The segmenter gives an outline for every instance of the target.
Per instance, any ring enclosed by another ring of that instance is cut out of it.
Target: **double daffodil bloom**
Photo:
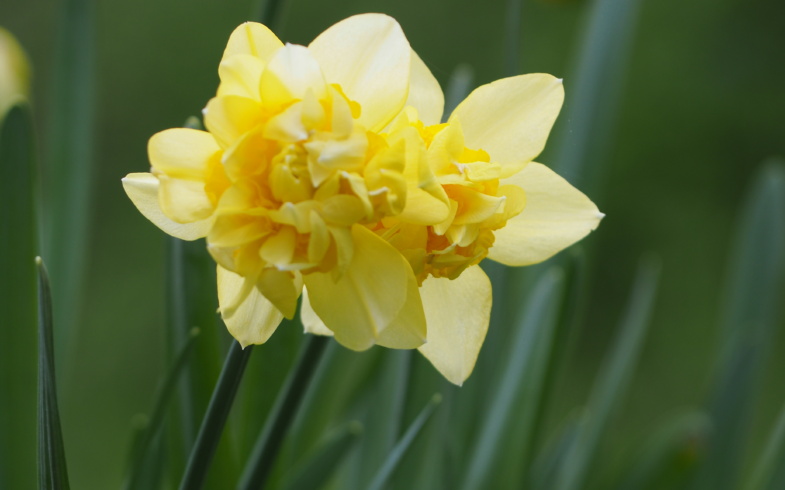
[[[543,165],[531,162],[542,150],[563,101],[562,82],[549,75],[527,75],[505,79],[478,88],[440,125],[444,102],[439,84],[409,45],[398,23],[381,13],[353,16],[327,29],[307,47],[283,43],[263,24],[244,23],[232,33],[219,67],[220,86],[204,110],[205,131],[172,128],[152,136],[148,146],[152,172],[129,174],[122,183],[137,208],[164,232],[187,241],[206,237],[208,249],[217,263],[220,312],[231,334],[243,345],[265,343],[284,317],[293,318],[301,296],[301,317],[307,332],[331,336],[350,349],[363,350],[375,344],[398,349],[418,348],[449,381],[460,385],[471,373],[487,330],[491,304],[491,283],[477,264],[486,256],[507,265],[525,265],[543,261],[595,229],[602,215],[589,199]]]

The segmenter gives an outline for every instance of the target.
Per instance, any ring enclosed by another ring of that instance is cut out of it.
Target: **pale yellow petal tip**
[[[27,99],[31,92],[31,67],[28,56],[22,46],[10,31],[0,27],[0,115],[20,99]]]
[[[35,260],[35,264],[40,267],[43,263],[42,257],[40,256],[36,256],[34,260]]]

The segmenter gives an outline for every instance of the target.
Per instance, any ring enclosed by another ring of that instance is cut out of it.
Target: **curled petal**
[[[205,125],[222,148],[228,148],[257,125],[261,120],[261,104],[254,99],[233,95],[211,98],[203,112]]]
[[[311,306],[307,288],[303,288],[301,308],[301,319],[306,333],[325,336],[334,336],[333,332],[328,328],[315,312]]]
[[[153,167],[171,177],[180,178],[187,178],[203,180],[211,159],[215,157],[220,148],[211,134],[207,132],[186,128],[174,128],[159,132],[152,136],[148,143],[148,156]]]
[[[454,280],[432,277],[425,280],[420,290],[428,327],[427,342],[418,349],[448,381],[461,386],[472,372],[489,325],[491,305],[491,282],[479,266],[471,266]]]
[[[275,268],[265,268],[262,272],[256,285],[260,292],[262,292],[285,317],[289,319],[293,319],[296,309],[297,303],[302,287],[302,282],[300,274],[286,271],[282,271]]]
[[[350,264],[336,282],[331,273],[311,273],[304,276],[304,283],[308,290],[310,303],[315,313],[334,334],[339,343],[353,350],[365,350],[374,344],[382,331],[390,325],[406,303],[408,275],[412,274],[409,264],[395,248],[362,225],[354,225],[351,232],[354,249]]]
[[[483,149],[490,155],[492,160],[501,163],[528,162],[537,156],[543,149],[550,131],[563,104],[564,92],[561,80],[546,74],[529,74],[499,80],[482,86],[473,91],[455,110],[450,117],[450,121],[459,120],[463,129],[466,146],[473,149]]]
[[[389,326],[381,332],[376,343],[384,347],[402,349],[412,349],[417,348],[424,344],[426,337],[426,321],[417,283],[412,273],[407,282],[407,293],[406,302],[400,312]],[[333,336],[333,332],[328,328],[315,312],[308,297],[307,289],[303,288],[301,318],[306,333],[327,336]]]
[[[384,347],[399,349],[413,349],[422,346],[426,340],[426,321],[418,285],[410,266],[407,277],[406,301],[393,321],[380,333],[376,343]]]
[[[489,250],[489,258],[509,266],[520,266],[534,264],[545,260],[581,239],[597,227],[603,215],[591,200],[561,177],[544,165],[532,162],[516,175],[502,181],[506,185],[514,185],[522,188],[526,195],[526,204],[521,213],[507,221],[504,227],[494,232],[495,240],[493,247]]]
[[[217,266],[217,286],[220,311],[223,319],[231,335],[244,347],[253,344],[262,344],[269,338],[283,319],[283,314],[257,290],[253,282],[219,266]]]
[[[381,130],[398,114],[403,107],[408,95],[411,59],[411,49],[399,24],[389,16],[378,14],[364,14],[351,17],[335,24],[322,33],[308,46],[319,63],[329,83],[338,83],[349,98],[359,103],[363,109],[358,120],[367,128],[373,131]]]
[[[149,220],[169,235],[185,240],[194,240],[206,236],[212,226],[214,220],[212,216],[201,220],[189,223],[178,223],[166,216],[161,209],[159,201],[159,180],[150,173],[133,173],[127,175],[122,181],[124,189],[129,197],[140,212]]]
[[[213,214],[214,207],[205,191],[205,185],[203,181],[172,178],[165,174],[158,176],[159,182],[159,203],[162,211],[173,220],[180,223],[189,223],[208,218]]]
[[[290,103],[293,99],[302,100],[310,89],[317,99],[323,99],[328,90],[319,64],[307,48],[297,45],[288,44],[281,49],[277,51],[263,72],[260,82],[260,89],[263,104],[268,108],[276,108]]]
[[[409,127],[397,133],[405,145],[405,163],[404,174],[407,184],[407,195],[404,208],[398,218],[409,223],[428,225],[442,222],[448,217],[450,210],[449,200],[443,188],[438,182],[426,159],[424,145],[413,127]]]

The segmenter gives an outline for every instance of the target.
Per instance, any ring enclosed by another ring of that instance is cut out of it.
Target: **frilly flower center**
[[[494,230],[504,227],[508,219],[519,214],[525,206],[525,194],[519,186],[501,185],[500,180],[522,170],[522,166],[503,167],[496,163],[491,163],[489,155],[484,150],[473,150],[465,147],[459,121],[427,127],[417,120],[414,124],[425,147],[425,158],[439,185],[444,191],[450,212],[443,221],[424,227],[402,222],[394,218],[382,220],[375,229],[404,254],[411,265],[420,285],[429,276],[455,279],[467,268],[478,263],[485,258],[494,242]]]
[[[406,198],[406,183],[402,176],[404,160],[390,154],[396,152],[383,137],[368,131],[356,122],[361,110],[360,106],[347,98],[338,85],[332,85],[326,97],[318,101],[310,90],[302,100],[294,100],[274,113],[263,116],[261,123],[224,151],[222,159],[212,167],[204,188],[216,204],[216,221],[208,237],[209,250],[221,265],[247,278],[273,274],[279,281],[284,278],[295,279],[294,271],[303,272],[341,270],[350,263],[352,255],[351,226],[358,223],[369,225],[401,212]]]

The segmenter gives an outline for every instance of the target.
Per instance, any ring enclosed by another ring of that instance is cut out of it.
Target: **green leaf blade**
[[[37,222],[34,202],[36,173],[34,150],[34,137],[30,112],[26,103],[22,102],[10,108],[0,126],[0,270],[2,274],[0,281],[0,311],[4,317],[0,327],[0,428],[0,488],[33,488],[35,484],[36,451],[34,434],[36,425],[36,269],[34,260],[37,254]]]
[[[748,431],[754,404],[760,392],[760,379],[765,360],[774,341],[777,325],[782,313],[781,301],[785,288],[785,163],[775,160],[763,165],[751,186],[739,218],[729,271],[722,328],[723,344],[721,363],[709,405],[709,410],[715,427],[707,459],[694,483],[696,488],[718,490],[735,488],[744,462]]]
[[[585,26],[584,34],[580,41],[576,66],[571,77],[566,80],[565,87],[567,93],[566,104],[561,116],[562,123],[557,133],[559,151],[553,161],[555,171],[589,195],[594,195],[601,183],[601,175],[607,165],[603,165],[604,155],[610,144],[620,101],[624,76],[629,58],[641,0],[596,0],[593,5]]]
[[[49,281],[46,269],[41,258],[37,257],[39,293],[39,347],[38,366],[39,370],[38,395],[38,488],[42,490],[66,490],[70,488],[57,399],[54,352],[52,302]]]
[[[90,201],[93,178],[93,143],[95,120],[94,102],[95,88],[95,37],[94,6],[92,0],[68,0],[62,4],[59,20],[59,35],[55,58],[51,115],[47,136],[46,164],[43,182],[44,221],[42,246],[53,278],[53,304],[58,327],[54,341],[60,350],[59,361],[62,366],[69,366],[69,359],[74,348],[74,330],[83,298],[84,273],[88,257]],[[68,386],[69,380],[67,375],[63,382]]]
[[[441,403],[442,399],[441,394],[435,394],[426,406],[420,413],[393,448],[385,462],[379,469],[368,487],[368,490],[382,490],[392,476],[402,458],[433,413],[437,406]]]
[[[522,454],[532,434],[532,426],[537,410],[547,358],[544,354],[549,352],[556,323],[558,305],[563,284],[561,271],[552,269],[540,279],[529,297],[523,310],[525,314],[511,342],[507,365],[502,367],[503,373],[496,389],[490,395],[491,404],[482,420],[477,441],[471,445],[474,449],[469,458],[469,466],[463,484],[463,489],[493,487],[495,479],[500,478],[509,462],[506,456],[514,455],[520,465],[525,463],[526,459]]]
[[[321,487],[328,481],[336,468],[361,436],[363,432],[363,426],[358,422],[351,422],[337,430],[332,434],[328,435],[327,439],[310,453],[305,460],[290,470],[279,487],[284,490],[309,490]]]
[[[659,275],[659,263],[651,259],[641,261],[626,312],[621,323],[621,328],[610,355],[599,373],[584,415],[579,422],[576,437],[565,457],[555,488],[559,490],[574,490],[587,487],[592,463],[596,460],[599,444],[613,414],[620,403],[628,387],[634,368],[637,363],[654,305]]]

